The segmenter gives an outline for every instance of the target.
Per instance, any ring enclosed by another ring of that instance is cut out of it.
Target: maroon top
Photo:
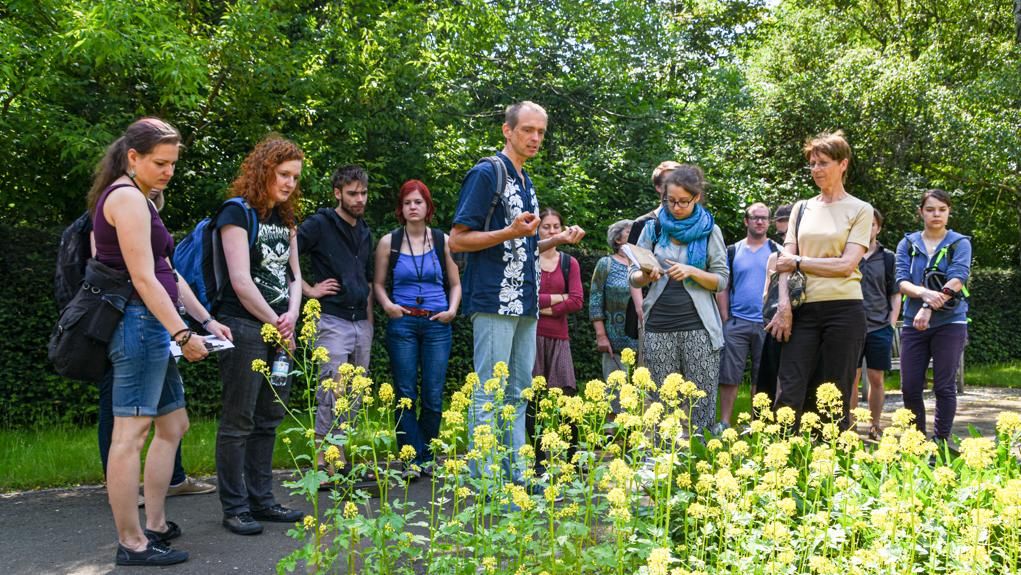
[[[175,243],[161,220],[155,207],[151,201],[147,201],[151,217],[150,224],[151,228],[150,241],[155,264],[155,276],[176,306],[179,296],[175,274],[166,259],[171,255]],[[110,191],[124,185],[111,185],[104,190],[97,202],[93,218],[93,225],[96,250],[95,260],[117,270],[128,271],[117,238],[115,227],[109,224],[103,214],[103,208]]]
[[[558,255],[556,268],[551,272],[541,271],[539,298],[539,308],[552,307],[553,316],[540,315],[537,327],[537,335],[548,338],[565,340],[569,339],[567,314],[577,312],[584,306],[584,300],[579,262],[574,258],[570,257],[571,265],[569,275],[569,286],[564,286],[564,279],[560,264],[560,259]],[[568,299],[561,303],[550,306],[551,295],[568,293]]]

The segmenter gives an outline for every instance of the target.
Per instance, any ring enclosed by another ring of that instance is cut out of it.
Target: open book
[[[204,336],[204,344],[207,351],[211,353],[222,351],[228,349],[235,348],[234,344],[228,340],[222,339],[212,336]],[[170,350],[174,358],[178,358],[182,356],[182,352],[180,347],[173,339],[170,343]],[[202,338],[203,336],[195,335],[191,336]]]
[[[649,274],[655,269],[662,270],[656,257],[650,250],[629,243],[625,243],[621,248],[622,253],[627,257],[631,264],[640,268],[644,273]]]

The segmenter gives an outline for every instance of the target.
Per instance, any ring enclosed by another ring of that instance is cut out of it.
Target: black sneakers
[[[180,550],[175,550],[160,542],[150,540],[143,551],[134,551],[119,544],[114,562],[118,565],[127,566],[166,566],[181,563],[188,560],[188,553]]]
[[[291,509],[280,504],[275,504],[273,506],[252,512],[251,516],[258,520],[270,522],[292,523],[300,521],[304,518],[305,514],[299,510]]]
[[[160,543],[167,544],[174,539],[181,536],[182,532],[179,526],[175,523],[171,521],[166,521],[167,529],[163,532],[146,529],[143,530],[144,535],[151,541],[155,541]]]
[[[222,521],[223,526],[233,533],[241,535],[255,535],[263,532],[263,526],[248,512],[244,512],[234,515],[225,515]]]

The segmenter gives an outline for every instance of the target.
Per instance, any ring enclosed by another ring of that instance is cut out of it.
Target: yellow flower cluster
[[[837,386],[832,383],[824,383],[817,388],[817,407],[820,412],[827,413],[833,415],[841,413],[843,405],[842,395]]]
[[[260,334],[264,342],[278,345],[282,345],[282,336],[274,325],[268,323],[263,325],[260,331]]]
[[[625,348],[620,352],[621,357],[621,361],[624,365],[629,366],[633,366],[636,361],[636,355],[634,350],[630,348]]]
[[[991,438],[977,437],[969,437],[961,441],[960,448],[961,455],[968,467],[979,470],[987,468],[995,461],[996,455],[996,447],[994,442]]]

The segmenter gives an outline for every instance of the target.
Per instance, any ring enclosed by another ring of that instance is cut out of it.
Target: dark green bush
[[[96,385],[60,378],[52,370],[46,356],[46,342],[57,317],[52,286],[54,261],[60,229],[45,230],[0,225],[0,242],[5,248],[0,254],[0,265],[11,281],[0,293],[0,325],[4,325],[7,333],[0,340],[0,427],[25,426],[55,423],[86,424],[94,422],[98,396]],[[1021,304],[1015,294],[1021,293],[1021,274],[1016,270],[977,270],[970,281],[972,313],[967,361],[971,365],[1003,362],[1021,357],[1021,340],[1011,336],[1021,323]],[[194,364],[181,363],[188,398],[189,412],[195,417],[212,417],[219,412],[220,390],[216,359]],[[600,376],[600,364],[586,307],[570,319],[572,350],[579,383]],[[472,368],[472,345],[471,326],[467,318],[459,317],[454,323],[454,339],[448,372],[448,380],[459,383]],[[376,329],[371,365],[374,378],[389,382],[389,358],[383,343],[384,329]],[[600,255],[571,251],[580,262],[587,303],[589,278]],[[376,326],[385,326],[385,318],[377,307]]]

